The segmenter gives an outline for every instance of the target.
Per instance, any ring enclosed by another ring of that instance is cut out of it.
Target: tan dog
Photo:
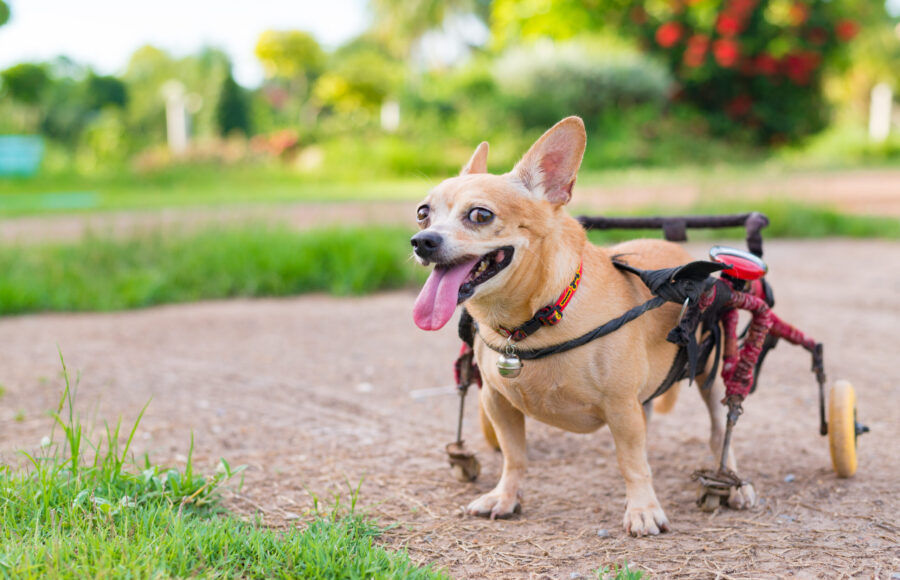
[[[676,244],[654,240],[636,240],[605,249],[590,245],[582,226],[565,212],[586,145],[584,125],[578,117],[567,117],[542,136],[509,174],[487,174],[488,143],[481,143],[459,176],[437,185],[417,210],[421,231],[411,239],[419,262],[436,266],[415,304],[414,317],[418,327],[435,331],[447,323],[462,301],[479,326],[474,351],[485,384],[480,394],[486,436],[495,433],[504,457],[502,477],[496,487],[467,506],[468,514],[504,518],[519,510],[518,492],[526,467],[525,415],[573,432],[589,433],[608,423],[615,442],[618,462],[626,483],[625,530],[634,536],[657,534],[669,525],[654,491],[646,449],[646,421],[642,404],[664,380],[677,348],[665,336],[676,324],[680,308],[672,303],[650,311],[611,334],[569,351],[527,362],[518,378],[504,378],[497,372],[498,353],[485,345],[502,348],[508,339],[496,329],[518,327],[543,307],[554,303],[583,264],[583,277],[559,324],[543,327],[515,345],[524,350],[562,343],[586,333],[650,298],[650,292],[636,276],[615,269],[610,256],[627,253],[629,264],[648,270],[690,263],[692,257]],[[716,457],[721,450],[726,410],[719,402],[724,391],[719,385],[703,393],[712,419],[711,449]],[[750,507],[756,498],[749,484],[732,493],[730,504],[736,508]],[[732,452],[729,468],[735,469]]]

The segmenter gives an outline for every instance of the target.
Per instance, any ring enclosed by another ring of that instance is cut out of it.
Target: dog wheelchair
[[[774,295],[765,277],[769,269],[763,259],[761,230],[769,224],[767,216],[756,212],[734,215],[632,218],[578,217],[579,221],[586,230],[633,229],[661,229],[669,242],[687,241],[687,229],[741,227],[746,229],[747,251],[721,246],[711,248],[709,261],[698,261],[676,268],[641,270],[628,265],[626,256],[613,256],[614,265],[623,271],[639,276],[653,294],[653,298],[575,341],[569,349],[609,333],[651,309],[671,301],[682,305],[679,321],[666,338],[680,347],[665,380],[643,404],[662,394],[676,382],[686,379],[693,381],[699,369],[711,369],[701,389],[709,389],[717,374],[721,375],[727,391],[722,403],[728,408],[725,435],[717,469],[696,471],[691,478],[700,483],[697,506],[706,511],[711,511],[726,503],[731,490],[748,483],[727,467],[727,454],[733,430],[743,410],[743,401],[755,391],[760,370],[768,352],[782,340],[801,347],[810,354],[812,371],[818,384],[820,435],[828,436],[833,469],[839,477],[852,477],[857,470],[857,437],[870,429],[857,421],[856,394],[850,382],[837,381],[830,390],[826,407],[823,345],[773,313]],[[454,368],[460,403],[456,441],[446,445],[450,463],[460,481],[473,481],[481,469],[474,453],[465,447],[462,437],[465,394],[472,383],[481,384],[480,374],[473,355],[475,329],[471,317],[463,310],[458,331],[464,343]],[[537,358],[551,353],[513,351],[500,353],[498,369],[501,375],[515,377],[523,366],[520,359]],[[749,312],[750,322],[738,333],[739,311]]]

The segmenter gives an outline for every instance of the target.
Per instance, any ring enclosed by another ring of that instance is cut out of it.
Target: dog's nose
[[[411,244],[416,254],[420,257],[426,259],[431,258],[440,247],[443,241],[441,235],[434,232],[423,231],[418,233],[411,238]]]

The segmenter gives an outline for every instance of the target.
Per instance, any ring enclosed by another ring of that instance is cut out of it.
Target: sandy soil
[[[16,461],[15,448],[34,449],[52,425],[45,412],[55,406],[61,386],[58,344],[71,370],[81,373],[78,405],[85,416],[130,421],[152,396],[136,445],[160,462],[183,462],[191,431],[195,434],[198,465],[211,471],[219,456],[248,467],[244,489],[228,495],[228,506],[241,513],[261,513],[269,524],[289,528],[309,512],[314,494],[325,502],[362,482],[360,504],[383,523],[398,524],[383,539],[390,546],[407,548],[413,559],[446,567],[457,578],[576,578],[601,566],[626,561],[663,578],[886,577],[900,570],[900,497],[896,491],[900,473],[900,375],[896,334],[900,325],[900,243],[834,241],[802,242],[776,241],[766,245],[780,315],[825,342],[829,378],[847,378],[857,386],[860,418],[873,429],[859,441],[860,470],[854,479],[838,480],[831,470],[827,440],[818,435],[816,389],[806,354],[783,344],[767,360],[759,391],[751,397],[737,429],[735,445],[743,476],[753,480],[764,501],[755,511],[703,513],[694,506],[695,490],[689,474],[714,460],[707,449],[708,419],[694,387],[684,389],[673,413],[653,417],[649,439],[656,489],[674,530],[655,538],[631,539],[620,529],[625,492],[608,430],[577,436],[529,421],[529,471],[524,486],[523,515],[517,520],[493,522],[462,516],[461,507],[493,486],[499,476],[500,456],[482,443],[470,392],[466,431],[484,463],[482,477],[473,485],[455,482],[445,462],[443,446],[453,438],[456,402],[449,368],[459,345],[452,329],[425,335],[411,323],[412,290],[352,300],[313,296],[282,300],[214,302],[109,314],[53,314],[0,319],[0,380],[7,391],[0,401],[0,461]],[[694,254],[703,256],[706,247],[693,245]]]

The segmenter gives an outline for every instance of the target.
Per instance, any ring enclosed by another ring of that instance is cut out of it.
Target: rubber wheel
[[[828,427],[830,450],[834,470],[839,477],[846,478],[852,477],[857,470],[856,397],[853,386],[848,381],[838,381],[831,389],[828,408]]]

